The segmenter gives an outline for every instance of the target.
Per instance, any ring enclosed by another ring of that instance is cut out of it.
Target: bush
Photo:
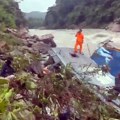
[[[1,31],[0,36],[0,41],[4,41],[9,45],[15,46],[19,45],[23,45],[23,42],[18,38],[10,34],[4,33],[4,35]]]
[[[10,27],[15,28],[16,27],[15,22],[14,16],[6,11],[3,7],[4,6],[0,5],[0,21],[1,25],[4,25],[4,27]]]

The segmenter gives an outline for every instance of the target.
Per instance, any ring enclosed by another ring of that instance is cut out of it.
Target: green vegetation
[[[19,25],[21,24],[25,25],[25,20],[22,13],[19,8],[18,5],[18,3],[13,0],[0,0],[0,30],[2,30],[2,31],[6,28],[4,27],[9,27],[13,28],[21,26]]]
[[[120,117],[112,108],[108,107],[102,103],[99,99],[95,97],[93,93],[88,90],[83,84],[79,84],[75,79],[71,79],[70,72],[71,68],[70,70],[69,66],[64,69],[58,74],[52,74],[36,81],[32,75],[28,73],[22,71],[17,73],[15,79],[13,80],[8,81],[4,78],[0,78],[0,119],[3,120],[29,120],[41,120],[58,120],[62,117],[61,111],[65,108],[69,108],[71,111],[70,115],[69,113],[70,120],[76,119],[87,120],[110,120],[110,118],[119,119]]]
[[[23,44],[21,40],[13,35],[11,34],[4,33],[0,32],[0,42],[3,41],[4,41],[8,44],[13,46],[22,45]]]
[[[99,0],[56,0],[56,6],[50,7],[47,13],[45,20],[45,25],[49,28],[68,28],[74,25],[79,26],[77,25],[92,27],[101,27],[105,26],[117,18],[119,18],[120,16],[119,11],[120,13],[120,4],[119,0],[103,0],[105,1]]]

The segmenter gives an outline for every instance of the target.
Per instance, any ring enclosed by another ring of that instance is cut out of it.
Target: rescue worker
[[[80,47],[80,51],[79,51],[81,55],[82,53],[82,49],[84,40],[84,36],[82,32],[82,28],[81,30],[80,28],[76,35],[76,42],[74,48],[74,53],[77,53],[78,51],[78,45]]]

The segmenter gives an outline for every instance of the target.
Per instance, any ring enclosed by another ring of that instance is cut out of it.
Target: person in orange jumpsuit
[[[81,55],[82,53],[82,48],[84,40],[84,36],[82,32],[82,29],[81,29],[77,32],[76,37],[77,37],[74,49],[74,53],[77,53],[78,51],[78,46],[80,46],[80,51],[79,51]]]

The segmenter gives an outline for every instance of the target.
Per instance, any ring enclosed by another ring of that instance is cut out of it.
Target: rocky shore
[[[8,61],[12,62],[10,66],[14,70],[12,74],[8,71],[4,71],[7,72],[7,75],[0,77],[0,88],[1,86],[0,95],[0,119],[5,120],[9,117],[12,120],[16,118],[19,120],[23,119],[24,120],[73,120],[71,119],[80,120],[98,120],[101,118],[114,118],[119,119],[120,117],[114,110],[106,106],[90,91],[81,83],[77,82],[75,77],[71,72],[71,68],[69,64],[65,69],[61,63],[56,64],[53,59],[49,56],[48,51],[52,48],[57,46],[53,39],[54,37],[53,35],[49,34],[42,36],[31,36],[26,32],[19,32],[15,30],[8,28],[5,33],[0,33],[0,69],[8,69],[4,66]],[[101,114],[101,110],[107,110]]]

